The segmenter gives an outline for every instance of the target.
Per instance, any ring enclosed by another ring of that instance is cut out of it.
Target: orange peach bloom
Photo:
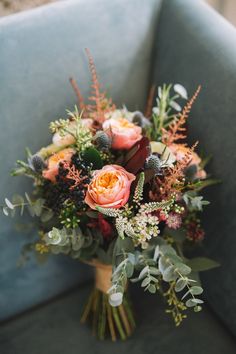
[[[103,129],[112,139],[112,148],[115,149],[129,149],[138,141],[142,138],[142,131],[141,127],[137,126],[126,119],[125,118],[121,118],[115,119],[112,118],[107,120],[103,123]]]
[[[135,180],[136,176],[128,172],[122,167],[117,165],[106,165],[100,170],[95,171],[91,182],[88,187],[87,193],[85,198],[85,202],[93,209],[96,209],[96,206],[100,206],[106,208],[119,208],[125,205],[129,199],[131,183]]]
[[[75,152],[72,148],[68,148],[62,150],[57,153],[56,153],[49,157],[48,161],[47,162],[47,169],[43,171],[43,177],[52,181],[53,182],[57,181],[56,180],[56,178],[55,178],[58,173],[58,168],[60,163],[64,161],[70,162],[72,156]]]

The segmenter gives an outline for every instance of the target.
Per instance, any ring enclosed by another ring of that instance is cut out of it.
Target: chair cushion
[[[142,108],[146,99],[149,76],[154,31],[161,0],[152,0],[145,2],[138,0],[115,0],[111,1],[101,0],[92,1],[82,0],[73,0],[69,1],[60,1],[50,5],[0,19],[0,95],[1,99],[0,110],[1,121],[0,140],[1,189],[0,194],[1,202],[6,197],[10,198],[14,192],[22,194],[26,190],[30,189],[31,182],[22,178],[10,178],[9,173],[17,159],[23,159],[25,146],[30,147],[34,153],[42,146],[49,143],[48,122],[63,117],[66,109],[73,109],[76,99],[68,80],[71,75],[78,80],[83,93],[87,96],[90,85],[90,76],[88,68],[88,62],[83,48],[88,47],[93,55],[100,78],[117,104],[126,104],[131,109]],[[26,267],[17,270],[16,263],[20,254],[20,248],[25,242],[29,242],[37,235],[33,229],[27,235],[21,231],[16,233],[15,223],[22,223],[22,219],[14,221],[1,215],[0,249],[5,251],[0,253],[0,318],[6,318],[54,295],[78,282],[81,282],[89,275],[73,261],[55,257],[42,267],[37,266],[34,261],[28,263]]]
[[[201,353],[214,354],[234,354],[236,350],[236,344],[231,336],[206,307],[201,313],[190,315],[180,327],[176,328],[169,314],[165,314],[165,310],[160,297],[144,293],[138,286],[132,286],[132,296],[137,317],[137,328],[132,336],[125,342],[119,341],[115,344],[108,340],[100,342],[92,336],[91,329],[79,321],[84,303],[88,298],[91,285],[79,289],[49,304],[28,313],[2,326],[0,340],[1,354],[40,354],[44,353],[51,354],[71,354],[88,353],[104,354],[108,353],[119,354],[125,353],[134,354],[151,354],[155,353],[172,354],[197,354]]]
[[[210,187],[205,195],[205,199],[210,200],[212,204],[205,208],[204,219],[204,226],[206,230],[206,249],[211,257],[221,263],[221,267],[207,273],[203,275],[204,285],[209,303],[215,311],[228,326],[231,331],[236,335],[236,271],[236,238],[236,220],[235,216],[236,204],[235,192],[236,188],[236,157],[235,148],[236,126],[236,108],[234,94],[236,90],[236,29],[201,0],[170,0],[164,1],[157,33],[156,45],[155,71],[152,82],[163,83],[179,82],[185,85],[191,95],[199,84],[203,85],[202,90],[194,106],[188,122],[192,143],[199,139],[199,150],[213,155],[212,161],[208,168],[209,173],[215,178],[221,179],[222,183],[214,187]]]

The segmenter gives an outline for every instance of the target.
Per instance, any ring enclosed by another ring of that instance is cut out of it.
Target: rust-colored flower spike
[[[78,100],[79,108],[82,112],[83,110],[83,114],[84,116],[87,110],[87,107],[84,101],[84,99],[79,88],[79,87],[76,82],[73,78],[70,78],[69,80],[71,84],[72,88],[73,88]]]
[[[201,88],[200,84],[192,97],[187,103],[183,109],[183,110],[169,126],[168,129],[162,129],[162,134],[163,132],[162,138],[162,142],[166,145],[168,146],[180,140],[182,140],[186,138],[186,126],[185,128],[186,121],[188,117],[193,104],[195,101],[201,89]]]
[[[90,113],[91,118],[92,118],[100,125],[104,122],[105,118],[105,114],[112,111],[116,108],[111,99],[106,98],[106,92],[101,92],[101,86],[98,80],[98,78],[95,65],[89,49],[86,48],[85,50],[88,57],[90,70],[92,79],[92,83],[91,87],[92,87],[91,95],[89,98],[90,101],[92,101],[92,104],[87,105],[87,108]]]
[[[187,166],[188,166],[192,159],[192,155],[195,149],[198,144],[198,142],[197,142],[188,150],[183,158],[177,162],[173,168],[168,168],[168,172],[167,173],[164,177],[163,179],[158,177],[157,176],[156,183],[157,181],[158,191],[154,195],[158,196],[158,198],[162,199],[168,197],[172,194],[181,190],[184,182],[183,177],[184,179],[184,172]]]

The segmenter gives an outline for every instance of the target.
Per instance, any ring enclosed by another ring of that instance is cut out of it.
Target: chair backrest
[[[94,58],[99,76],[117,104],[125,104],[131,109],[143,108],[149,83],[153,37],[161,1],[123,0],[72,0],[62,1],[30,11],[0,19],[0,146],[1,182],[0,201],[16,192],[20,193],[30,188],[30,182],[22,178],[10,178],[9,173],[16,160],[24,157],[24,147],[28,145],[34,152],[49,141],[48,122],[65,115],[66,108],[72,109],[76,101],[74,94],[67,80],[71,76],[77,79],[84,95],[89,94],[90,76],[88,69],[88,62],[83,48],[89,48]],[[35,234],[32,230],[26,234],[15,230],[15,222],[1,215],[0,254],[0,318],[4,319],[49,298],[83,280],[88,276],[88,272],[71,260],[61,257],[55,257],[40,268],[33,259],[20,269],[15,268],[23,243],[31,241]]]
[[[206,289],[206,294],[210,304],[215,311],[236,335],[236,271],[236,219],[235,215],[236,205],[236,152],[236,106],[235,102],[236,84],[236,29],[202,1],[194,0],[170,0],[163,3],[156,40],[156,52],[154,81],[158,83],[167,82],[180,82],[188,88],[192,94],[198,85],[202,84],[202,91],[194,106],[189,120],[189,124],[192,142],[199,140],[201,147],[206,153],[214,155],[208,171],[213,175],[211,176],[222,180],[222,184],[209,188],[205,196],[212,204],[205,209],[206,244],[210,256],[221,262],[221,267],[204,274],[202,278]]]

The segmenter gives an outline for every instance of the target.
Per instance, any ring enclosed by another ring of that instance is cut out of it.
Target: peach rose
[[[117,149],[127,149],[131,148],[134,144],[142,138],[142,131],[141,127],[137,126],[126,119],[125,118],[121,118],[115,119],[112,118],[107,120],[103,123],[103,129],[112,139],[112,148]]]
[[[47,162],[47,169],[43,171],[43,177],[52,181],[53,182],[57,181],[56,180],[56,178],[55,178],[58,173],[58,169],[60,162],[66,161],[68,162],[70,161],[72,156],[75,152],[72,148],[68,148],[62,150],[57,153],[54,154],[50,157],[49,158]]]
[[[65,135],[61,136],[59,132],[58,132],[54,134],[52,140],[53,144],[60,147],[61,146],[67,146],[71,145],[75,143],[75,137],[67,132]],[[89,118],[83,118],[81,121],[84,127],[90,129],[92,128],[93,120]],[[70,130],[74,135],[76,131],[76,123],[77,122],[73,121],[69,123],[68,130]]]
[[[175,156],[177,161],[181,161],[189,150],[189,148],[183,145],[179,144],[171,144],[169,147]],[[197,170],[196,177],[200,179],[202,179],[206,178],[206,173],[204,169],[200,168],[201,159],[197,153],[193,152],[192,153],[192,158],[188,166],[195,165],[197,166]]]
[[[125,205],[129,199],[131,182],[135,180],[136,176],[128,172],[122,167],[117,165],[106,165],[100,170],[95,171],[91,182],[90,183],[86,194],[85,201],[92,209],[96,209],[96,206],[100,206],[106,208],[119,208]]]

